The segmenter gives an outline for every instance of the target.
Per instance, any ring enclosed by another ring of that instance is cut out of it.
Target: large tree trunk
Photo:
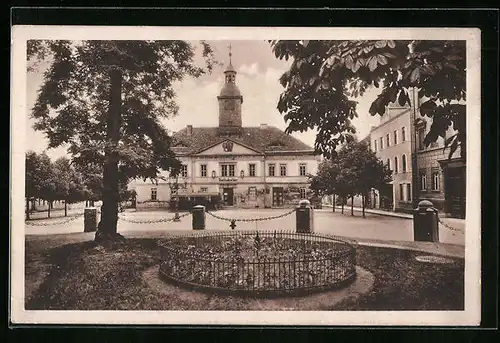
[[[111,146],[111,152],[108,148],[105,153],[105,161],[103,171],[103,189],[102,198],[101,217],[95,237],[96,241],[123,239],[123,237],[117,233],[118,209],[119,195],[118,153],[116,150],[120,137],[121,115],[121,98],[122,76],[121,70],[113,67],[110,71],[110,96],[106,130],[107,135],[107,139]]]
[[[353,205],[353,200],[354,196],[351,196],[351,216],[354,216]]]
[[[29,204],[30,202],[29,198],[26,198],[26,219],[29,220],[30,218],[30,208]]]
[[[362,194],[362,217],[365,218],[366,218],[365,213],[365,194]]]
[[[333,194],[332,197],[332,206],[333,204],[332,209],[332,210],[334,213],[336,209],[334,208],[336,207],[335,194]]]

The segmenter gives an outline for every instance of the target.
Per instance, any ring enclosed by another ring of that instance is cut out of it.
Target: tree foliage
[[[125,178],[141,177],[155,179],[160,169],[168,169],[178,162],[170,149],[171,138],[161,124],[160,119],[178,114],[178,107],[174,100],[173,83],[182,79],[185,75],[200,76],[205,70],[193,65],[194,47],[186,41],[28,41],[28,58],[51,56],[51,63],[44,75],[44,82],[40,89],[32,114],[36,121],[35,129],[45,132],[49,141],[49,148],[57,147],[67,144],[73,157],[73,163],[85,166],[93,164],[99,167],[103,165],[106,151],[117,151],[120,158],[120,173]],[[113,66],[119,67],[123,73],[122,98],[120,131],[121,139],[118,146],[110,146],[106,136],[106,118],[109,105],[110,80],[109,69]],[[211,51],[209,45],[204,45],[204,52],[210,69]]]
[[[350,121],[358,115],[356,108],[357,102],[351,99],[362,96],[369,87],[380,88],[380,93],[369,109],[371,115],[384,115],[387,104],[394,103],[401,105],[419,105],[415,99],[410,99],[410,89],[414,88],[418,89],[418,97],[424,100],[420,105],[420,114],[432,118],[432,124],[424,142],[428,145],[437,140],[438,136],[445,137],[450,126],[457,131],[455,135],[447,139],[446,144],[454,151],[460,146],[463,155],[465,147],[465,122],[466,70],[465,41],[453,41],[387,40],[371,41],[367,40],[301,41],[270,41],[275,56],[279,59],[292,59],[291,68],[280,77],[280,82],[285,89],[281,95],[278,104],[278,109],[288,124],[287,133],[317,129],[315,150],[327,157],[334,155],[337,146],[347,141],[355,129]]]
[[[343,201],[349,198],[357,195],[366,196],[369,191],[374,188],[378,189],[392,180],[392,172],[387,165],[384,164],[368,146],[365,142],[358,142],[355,140],[350,140],[349,142],[342,145],[338,152],[333,158],[324,160],[319,166],[318,172],[311,180],[311,187],[318,195],[329,195],[334,194],[340,196]]]
[[[66,157],[59,157],[53,164],[53,174],[57,180],[55,190],[57,200],[65,200],[65,203],[74,203],[80,201],[86,200],[86,195],[85,185],[81,176],[71,164],[71,161]]]
[[[26,154],[26,175],[25,179],[26,190],[25,194],[27,205],[26,203],[27,216],[29,220],[29,200],[41,199],[49,202],[49,217],[50,215],[50,203],[57,200],[64,200],[66,204],[78,202],[88,199],[86,190],[86,186],[82,177],[66,157],[61,157],[54,162],[47,156],[45,152],[38,154],[29,150]]]
[[[206,68],[194,65],[195,46],[186,41],[76,41],[54,40],[50,41],[28,41],[28,58],[36,61],[46,57],[50,62],[32,112],[36,129],[45,132],[49,142],[49,148],[67,145],[73,162],[85,174],[89,169],[91,176],[83,176],[97,183],[89,190],[97,194],[101,189],[103,202],[102,213],[98,234],[103,230],[115,237],[120,185],[126,184],[130,178],[156,179],[161,170],[179,169],[180,163],[170,148],[171,138],[161,123],[162,119],[178,114],[173,84],[187,76],[198,77],[211,68],[214,62],[211,47],[202,41],[203,55],[206,62]],[[102,188],[98,184],[96,174],[102,174]]]

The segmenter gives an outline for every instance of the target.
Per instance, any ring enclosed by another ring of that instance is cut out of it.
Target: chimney
[[[187,135],[192,135],[193,131],[193,126],[191,125],[187,125]]]
[[[267,128],[267,124],[263,123],[261,123],[260,126],[261,129],[266,129]]]

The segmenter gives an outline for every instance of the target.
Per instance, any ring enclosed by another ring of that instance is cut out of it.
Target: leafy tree
[[[335,212],[335,199],[337,184],[337,176],[340,170],[338,164],[334,163],[335,162],[329,159],[322,161],[318,167],[318,171],[316,175],[310,177],[310,188],[316,196],[333,195],[333,202],[332,211]]]
[[[40,179],[39,166],[40,168],[39,158],[35,151],[31,151],[26,152],[25,161],[26,170],[25,185],[26,212],[26,219],[29,219],[30,213],[30,202],[39,197],[42,180]]]
[[[392,172],[386,164],[376,156],[376,154],[371,150],[366,142],[362,141],[360,142],[354,142],[346,146],[346,154],[341,157],[343,157],[341,162],[345,167],[350,166],[352,173],[355,174],[354,180],[355,188],[354,194],[362,196],[362,213],[365,218],[365,211],[366,199],[369,193],[373,188],[378,189],[392,181]],[[353,211],[353,198],[351,198],[351,215]]]
[[[64,200],[65,206],[64,208],[65,216],[67,216],[67,204],[82,201],[85,197],[85,192],[84,185],[82,184],[80,176],[73,167],[70,160],[65,157],[61,157],[54,162],[53,168],[56,181],[56,196],[58,200]]]
[[[57,185],[57,178],[54,173],[53,164],[51,160],[45,152],[38,155],[38,170],[37,168],[38,177],[37,177],[40,182],[38,192],[39,196],[37,197],[48,202],[48,216],[50,219],[51,211],[53,206],[53,202],[57,199],[56,189]]]
[[[28,41],[28,58],[35,61],[45,57],[50,62],[32,112],[35,122],[35,129],[44,131],[49,141],[49,148],[67,145],[73,163],[82,169],[101,170],[103,178],[101,218],[95,240],[122,238],[117,232],[119,193],[119,183],[132,178],[155,179],[161,170],[168,170],[180,164],[170,148],[171,138],[159,120],[177,114],[178,110],[172,85],[186,76],[199,77],[206,70],[193,64],[195,50],[193,45],[184,41],[69,41],[62,40],[40,41]],[[207,70],[211,70],[213,61],[211,47],[202,41]]]
[[[447,129],[451,126],[457,133],[447,138],[445,144],[450,147],[450,155],[460,147],[461,156],[465,158],[466,116],[465,108],[466,84],[466,52],[465,41],[381,40],[377,41],[359,40],[313,41],[301,40],[270,41],[275,56],[280,59],[292,59],[291,68],[280,77],[280,82],[285,89],[281,95],[277,106],[288,125],[286,132],[302,132],[311,129],[317,129],[315,150],[327,157],[335,153],[337,145],[344,143],[349,135],[356,132],[350,121],[357,116],[356,106],[357,102],[352,99],[363,95],[369,87],[380,88],[380,94],[372,104],[369,111],[373,115],[384,115],[387,104],[397,102],[401,105],[409,105],[418,106],[422,115],[432,118],[432,124],[425,140],[426,145],[436,141],[438,136],[445,137]],[[424,100],[420,105],[416,99],[410,99],[410,90],[414,88],[418,89],[418,97]]]
[[[318,169],[318,173],[311,179],[311,189],[318,194],[336,194],[340,196],[342,207],[342,214],[346,198],[351,198],[351,215],[354,215],[353,206],[353,197],[357,195],[362,195],[363,213],[363,217],[365,217],[365,211],[366,198],[369,191],[374,188],[378,189],[391,181],[392,172],[376,155],[364,141],[358,142],[351,136],[348,143],[342,145],[336,156],[321,163]]]

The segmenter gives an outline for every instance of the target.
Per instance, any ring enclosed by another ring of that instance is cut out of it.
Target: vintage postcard
[[[10,312],[12,324],[62,324],[383,325],[475,326],[480,324],[481,281],[480,120],[480,30],[460,28],[346,28],[12,26],[11,131],[11,219]]]

